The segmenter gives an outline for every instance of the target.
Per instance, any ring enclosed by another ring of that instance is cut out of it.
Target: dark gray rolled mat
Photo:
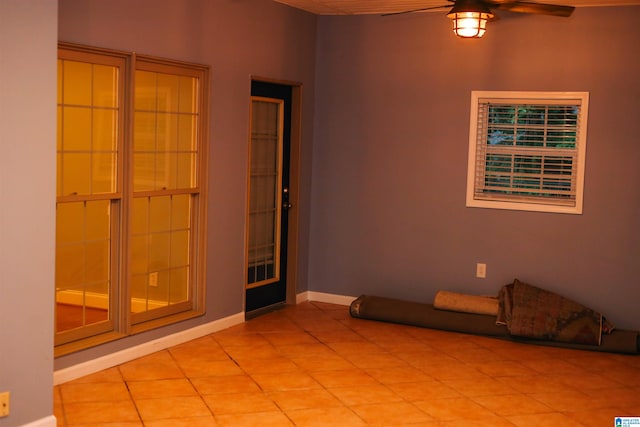
[[[511,336],[505,326],[495,324],[496,316],[451,311],[435,309],[432,304],[420,303],[389,298],[366,295],[362,295],[352,302],[350,306],[351,317],[417,326],[448,331],[466,333],[508,339],[514,341],[533,344],[585,350],[629,354],[640,354],[640,333],[636,331],[614,330],[611,334],[602,336],[601,344],[597,346],[551,341],[547,341],[528,339]]]

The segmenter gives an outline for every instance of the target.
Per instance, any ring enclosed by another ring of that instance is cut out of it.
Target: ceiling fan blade
[[[568,6],[549,4],[536,3],[520,1],[516,1],[514,2],[491,2],[490,4],[492,9],[506,10],[512,12],[549,15],[563,17],[569,17],[576,7]]]
[[[422,8],[409,10],[397,12],[385,13],[380,16],[389,16],[405,14],[419,12],[438,9],[445,8],[449,8],[453,5],[449,4],[444,5]],[[454,0],[448,0],[453,3]]]

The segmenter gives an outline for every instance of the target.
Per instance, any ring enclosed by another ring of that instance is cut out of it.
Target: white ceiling
[[[445,5],[451,6],[453,3],[449,0],[274,0],[278,2],[319,15],[343,15],[376,14],[392,13]],[[539,3],[555,4],[559,4],[578,7],[595,6],[610,6],[633,5],[640,5],[640,0],[543,0]]]

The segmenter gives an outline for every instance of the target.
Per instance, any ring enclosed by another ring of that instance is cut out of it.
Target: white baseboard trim
[[[44,418],[22,425],[22,427],[56,427],[57,423],[56,417],[52,415],[51,415]]]
[[[116,366],[146,355],[180,344],[184,343],[235,325],[245,322],[245,314],[243,312],[186,330],[163,337],[132,347],[72,366],[55,371],[53,381],[55,386],[60,384]]]
[[[307,291],[298,295],[305,295],[306,299],[304,300],[321,302],[347,306],[358,297],[333,294],[318,292],[311,291]]]
[[[296,294],[296,304],[299,304],[303,302],[309,301],[309,291],[304,291],[306,292],[303,292]]]

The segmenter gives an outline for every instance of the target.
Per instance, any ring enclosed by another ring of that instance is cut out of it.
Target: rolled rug
[[[495,316],[471,313],[458,312],[435,309],[432,304],[428,304],[367,295],[364,295],[352,302],[350,309],[351,315],[358,318],[391,322],[442,330],[491,336],[508,337],[509,333],[505,325],[496,325]]]
[[[628,354],[640,354],[640,332],[628,330],[614,330],[611,334],[603,335],[601,345],[589,345],[515,337],[510,335],[506,325],[496,325],[496,316],[435,309],[432,304],[421,303],[367,295],[362,295],[352,302],[350,306],[350,313],[352,317],[357,318],[403,324],[447,331],[489,336],[523,343],[604,352]]]
[[[499,307],[499,302],[498,297],[478,296],[440,290],[436,293],[433,306],[437,309],[469,313],[481,314],[497,316]]]

